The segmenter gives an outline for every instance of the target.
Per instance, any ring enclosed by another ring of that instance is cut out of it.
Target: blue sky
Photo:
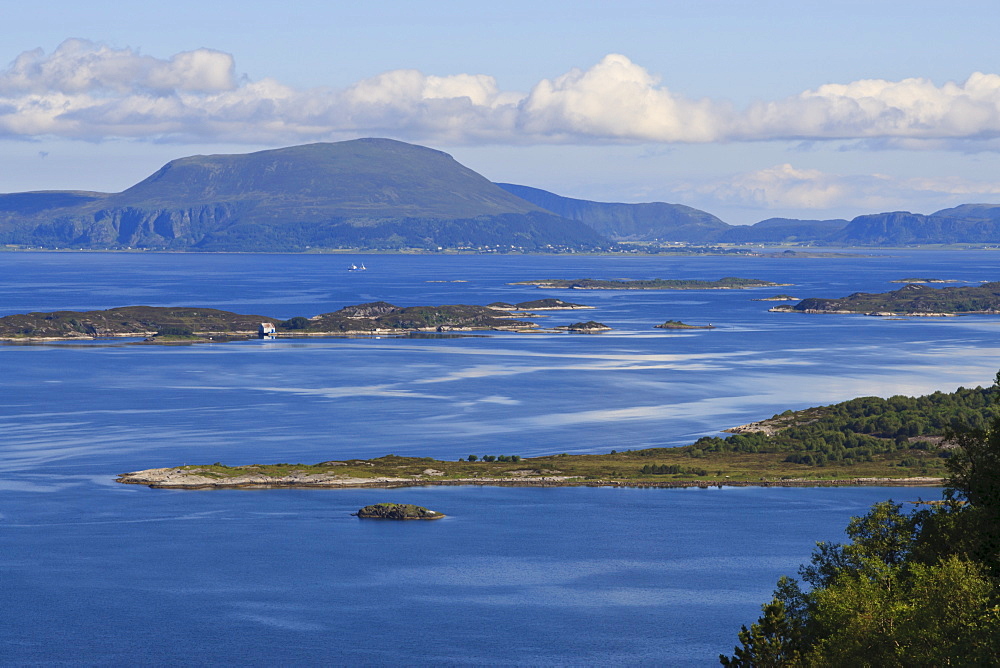
[[[703,208],[732,223],[750,223],[773,216],[824,218],[892,210],[931,211],[965,202],[1000,202],[1000,50],[995,43],[1000,7],[996,2],[855,1],[543,2],[470,3],[466,2],[175,2],[159,5],[89,2],[5,3],[0,50],[0,192],[48,189],[122,190],[171,159],[198,153],[236,153],[316,141],[385,136],[439,148],[491,179],[537,186],[568,196],[609,201],[670,201]]]

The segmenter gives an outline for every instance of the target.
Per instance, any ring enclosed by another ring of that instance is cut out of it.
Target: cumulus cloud
[[[799,139],[861,141],[870,147],[1000,149],[1000,75],[975,73],[964,82],[938,85],[928,79],[870,80],[825,85],[782,100],[762,101],[739,110],[724,99],[692,99],[665,86],[659,77],[623,55],[611,54],[590,67],[543,79],[526,92],[501,90],[495,78],[485,74],[432,75],[405,69],[386,72],[341,89],[325,88],[295,89],[272,79],[238,81],[232,55],[206,48],[162,58],[73,38],[46,55],[40,48],[20,54],[0,75],[0,137],[54,136],[92,140],[119,137],[145,139],[202,140],[251,143],[310,141],[378,133],[415,140],[451,143],[502,142],[632,142],[695,143]],[[798,177],[785,175],[783,183]]]
[[[936,201],[947,202],[951,197],[962,198],[978,195],[992,197],[1000,194],[1000,182],[972,181],[956,178],[896,178],[882,174],[833,174],[814,169],[799,169],[788,163],[708,182],[680,184],[675,188],[675,192],[710,197],[716,201],[750,208],[769,209],[827,210],[836,207],[849,207],[861,210],[895,210],[912,207],[914,203]]]

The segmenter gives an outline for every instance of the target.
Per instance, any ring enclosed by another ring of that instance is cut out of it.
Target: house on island
[[[275,338],[276,332],[276,328],[274,324],[269,322],[260,323],[258,333],[259,339],[271,339]]]

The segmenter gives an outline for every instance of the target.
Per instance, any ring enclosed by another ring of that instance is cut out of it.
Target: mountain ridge
[[[672,242],[696,244],[793,243],[850,246],[971,243],[1000,243],[1000,204],[965,204],[924,215],[902,211],[860,215],[849,221],[770,218],[749,226],[731,226],[712,214],[683,204],[601,202],[565,197],[531,186],[492,182],[439,150],[389,139],[367,138],[338,142],[324,142],[239,154],[192,155],[174,160],[120,193],[67,190],[0,194],[0,244],[61,248],[245,251],[298,251],[319,248],[511,250],[550,252],[609,249],[617,242]]]

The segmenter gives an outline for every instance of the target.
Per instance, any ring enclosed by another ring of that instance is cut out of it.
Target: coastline
[[[443,479],[428,477],[395,478],[389,477],[364,478],[308,475],[291,475],[279,477],[249,476],[225,480],[213,479],[193,474],[173,473],[175,469],[151,469],[142,471],[120,474],[114,481],[123,484],[144,485],[153,489],[182,489],[191,490],[224,489],[322,488],[330,489],[379,488],[383,489],[434,486],[567,487],[675,488],[746,487],[850,487],[869,486],[940,487],[945,479],[936,477],[891,478],[873,477],[859,477],[839,479],[814,479],[799,478],[747,481],[731,481],[723,479],[654,481],[643,480],[588,479],[578,476],[500,477],[486,477]]]

